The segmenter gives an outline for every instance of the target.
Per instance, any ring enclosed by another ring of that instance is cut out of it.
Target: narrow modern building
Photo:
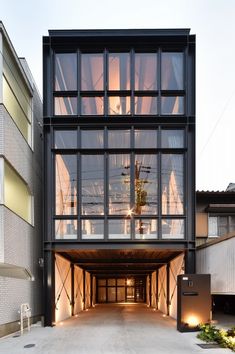
[[[42,256],[42,102],[25,59],[18,57],[2,22],[0,22],[0,337],[20,329],[19,325],[21,304],[27,303],[31,309],[31,323],[41,319],[42,311],[42,270],[39,265],[39,261]]]
[[[44,276],[45,325],[52,325],[98,303],[143,302],[160,310],[176,319],[176,275],[195,272],[195,35],[191,35],[189,29],[139,30],[50,30],[49,35],[43,38],[44,109],[43,113],[45,170],[44,179]]]

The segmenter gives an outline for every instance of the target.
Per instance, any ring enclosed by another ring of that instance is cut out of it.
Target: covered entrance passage
[[[97,304],[102,304],[102,306],[114,304],[144,304],[176,319],[177,304],[176,293],[177,295],[176,286],[177,275],[184,273],[185,255],[184,251],[179,249],[171,250],[152,249],[117,249],[109,250],[105,249],[67,250],[61,250],[54,253],[54,262],[53,269],[55,281],[55,286],[51,294],[51,308],[47,310],[51,313],[54,324],[78,314],[83,311],[93,307]]]

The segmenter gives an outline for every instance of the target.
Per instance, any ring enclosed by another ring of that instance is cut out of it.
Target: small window
[[[157,130],[135,130],[135,148],[157,148]]]
[[[184,87],[183,82],[183,53],[164,52],[166,53],[162,53],[161,75],[162,82],[161,86],[162,90],[183,90]]]
[[[55,238],[58,239],[77,239],[77,220],[55,220]]]
[[[130,237],[130,220],[128,219],[117,219],[115,220],[110,220],[108,221],[109,229],[109,239],[129,239]]]
[[[81,114],[84,115],[103,115],[104,113],[104,105],[103,98],[102,96],[99,96],[95,97],[82,97],[81,100]]]
[[[145,97],[140,96],[136,96],[135,99],[135,114],[138,115],[152,115],[157,114],[157,97],[153,96],[143,96]]]
[[[111,96],[110,98],[109,96],[109,115],[128,115],[131,113],[130,110],[130,97]]]
[[[69,115],[76,115],[77,113],[77,97],[55,97],[54,100],[54,115],[66,116]]]
[[[58,91],[68,91],[77,90],[77,58],[76,53],[57,53],[59,54],[55,54],[55,90]]]
[[[54,147],[57,149],[70,149],[77,148],[77,131],[75,130],[55,130],[54,133]]]
[[[130,90],[130,54],[128,53],[113,53],[109,54],[109,69],[108,67],[109,72],[108,76],[109,80],[108,86],[109,90]]]
[[[135,220],[135,238],[138,239],[142,240],[147,239],[157,239],[158,232],[157,229],[157,220],[155,219],[150,220],[148,219],[138,219],[140,220]]]
[[[155,53],[137,53],[139,54],[135,54],[135,90],[157,90],[157,54]]]
[[[84,91],[92,91],[103,90],[103,80],[104,82],[103,75],[103,54],[82,54],[81,57],[81,90]]]
[[[208,236],[209,236],[213,237],[218,236],[218,218],[215,216],[210,216],[209,219],[208,232]]]
[[[183,115],[184,113],[184,97],[179,96],[169,97],[168,97],[165,96],[161,98],[161,113],[165,115]]]
[[[169,130],[171,129],[164,130],[164,128],[161,132],[161,147],[164,148],[183,148],[184,146],[184,130]]]
[[[87,220],[82,220],[82,238],[83,240],[96,239],[103,239],[104,237],[104,222],[103,220],[89,219],[85,219]]]
[[[162,222],[162,239],[183,239],[184,237],[184,220],[180,219],[163,219]]]
[[[81,133],[81,147],[84,148],[103,148],[104,144],[104,141],[103,130],[82,130]]]
[[[111,148],[130,148],[130,130],[108,130],[108,147]]]

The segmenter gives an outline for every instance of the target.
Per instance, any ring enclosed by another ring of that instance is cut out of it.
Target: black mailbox
[[[195,331],[198,330],[198,325],[204,323],[210,322],[211,316],[211,299],[210,278],[210,274],[186,274],[182,275],[178,275],[177,280],[177,329],[181,332]]]

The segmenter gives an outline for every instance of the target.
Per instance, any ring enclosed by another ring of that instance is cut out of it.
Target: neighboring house
[[[42,119],[42,102],[33,79],[27,65],[25,59],[18,57],[1,21],[0,24],[0,336],[19,330],[19,320],[20,316],[18,312],[22,303],[28,303],[32,310],[32,321],[36,321],[42,314],[42,270],[39,266],[39,261],[42,256],[42,133],[41,125]]]
[[[232,182],[225,191],[198,191],[196,195],[197,203],[196,241],[197,245],[197,273],[207,273],[211,274],[211,292],[213,296],[213,302],[215,310],[222,309],[226,312],[235,313],[235,225],[235,186]]]
[[[176,318],[176,281],[178,273],[195,273],[195,66],[195,38],[188,29],[164,30],[147,30],[53,30],[43,39],[44,77],[44,124],[45,178],[44,203],[45,325],[51,325],[70,316],[98,302],[145,302]]]

